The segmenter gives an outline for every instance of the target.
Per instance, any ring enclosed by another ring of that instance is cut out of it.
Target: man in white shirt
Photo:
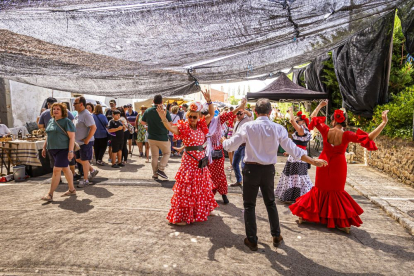
[[[235,173],[236,178],[236,182],[232,184],[229,185],[232,187],[240,187],[242,184],[242,175],[240,171],[240,167],[239,166],[241,161],[241,166],[243,171],[244,165],[245,165],[243,161],[245,154],[245,148],[246,144],[244,143],[238,147],[233,156],[233,161],[232,163],[233,169]],[[245,111],[243,106],[243,109],[239,110],[236,116],[237,121],[234,127],[234,130],[233,135],[238,132],[240,132],[241,128],[244,124],[253,120],[252,113],[246,110]],[[241,103],[241,105],[245,106],[247,100],[243,99]]]
[[[258,250],[257,243],[258,239],[256,235],[257,231],[255,212],[256,199],[260,187],[268,214],[274,246],[278,246],[283,239],[280,233],[280,228],[278,214],[275,202],[274,189],[274,185],[275,169],[274,165],[277,161],[277,153],[279,144],[291,155],[296,158],[319,167],[326,166],[327,161],[319,159],[313,159],[309,157],[288,138],[288,133],[284,127],[269,120],[271,112],[271,105],[269,99],[259,99],[256,105],[255,112],[257,116],[256,120],[244,124],[239,131],[227,140],[223,136],[222,141],[224,149],[228,151],[236,150],[241,144],[246,143],[244,163],[245,161],[245,166],[243,172],[243,191],[244,213],[246,236],[243,243],[253,251]]]

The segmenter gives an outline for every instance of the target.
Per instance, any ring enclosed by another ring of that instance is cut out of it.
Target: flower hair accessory
[[[191,111],[200,112],[202,110],[203,106],[200,102],[192,102],[189,106],[189,108]]]
[[[342,123],[344,122],[346,118],[344,114],[344,111],[342,110],[335,110],[334,115],[334,120],[338,123]]]
[[[301,112],[303,111],[299,111],[298,113],[297,111],[297,115],[296,113],[297,117],[298,117],[302,118],[301,117],[303,113]]]

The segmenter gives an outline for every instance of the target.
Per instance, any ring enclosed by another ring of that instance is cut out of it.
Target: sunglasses
[[[199,118],[196,116],[188,116],[189,119],[192,119],[197,120]]]

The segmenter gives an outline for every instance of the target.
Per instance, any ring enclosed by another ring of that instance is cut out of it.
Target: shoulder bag
[[[197,161],[198,161],[198,168],[203,168],[207,166],[208,164],[208,156],[206,156],[199,160],[186,151],[187,154],[191,157]]]
[[[79,145],[75,140],[74,145],[74,151],[76,151],[80,150],[80,146]],[[56,123],[63,132],[69,137],[68,133],[66,133],[68,132],[64,130],[56,120],[55,121]]]
[[[100,122],[101,124],[107,132],[108,135],[112,136],[116,136],[117,135],[108,131],[108,127],[106,126],[105,125],[100,119],[98,115],[96,115],[96,116]]]

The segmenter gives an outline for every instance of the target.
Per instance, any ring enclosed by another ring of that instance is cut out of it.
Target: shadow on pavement
[[[94,185],[93,186],[89,186],[84,188],[83,191],[85,194],[92,195],[98,198],[108,198],[114,195],[114,194],[110,192],[106,189],[102,187],[98,187]]]
[[[78,201],[76,196],[70,196],[72,197],[68,197],[61,201],[58,200],[64,198],[56,198],[56,200],[58,201],[48,202],[41,205],[56,204],[60,208],[78,213],[85,213],[93,209],[95,207],[90,203],[93,202],[89,199],[85,199],[79,200]]]

